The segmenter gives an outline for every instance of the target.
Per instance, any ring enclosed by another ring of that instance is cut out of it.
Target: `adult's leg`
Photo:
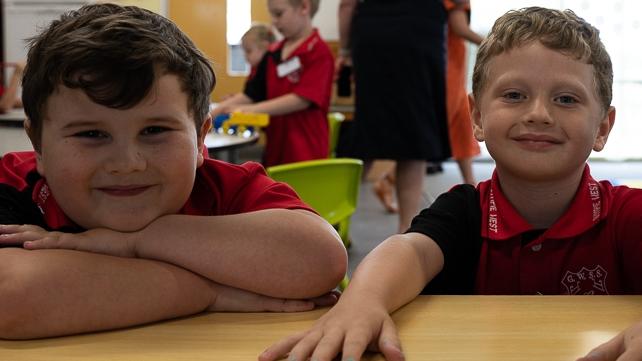
[[[423,183],[426,166],[426,162],[421,160],[404,160],[397,161],[396,174],[397,181],[396,186],[397,197],[399,206],[399,233],[403,232],[407,230],[412,220],[419,210],[422,201]]]
[[[472,167],[472,157],[467,158],[456,159],[460,172],[462,176],[463,182],[473,185],[476,185],[476,183]]]
[[[377,178],[373,183],[372,188],[374,193],[387,211],[391,213],[398,213],[398,207],[397,203],[395,199],[395,186],[396,182],[395,175],[395,168],[394,164],[391,168],[386,170],[380,175]]]

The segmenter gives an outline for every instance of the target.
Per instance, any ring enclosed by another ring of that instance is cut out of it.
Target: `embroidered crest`
[[[609,294],[606,288],[606,278],[608,274],[602,266],[598,265],[590,270],[583,266],[578,272],[567,271],[563,278],[561,283],[566,287],[567,294],[572,295],[589,295],[600,294],[605,295]]]

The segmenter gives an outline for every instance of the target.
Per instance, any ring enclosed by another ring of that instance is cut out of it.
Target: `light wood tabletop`
[[[642,296],[421,296],[394,314],[408,361],[419,360],[461,361],[472,360],[509,360],[513,361],[528,360],[566,361],[574,360],[635,322],[642,320]],[[326,309],[302,313],[284,314],[271,313],[247,314],[224,313],[208,314],[117,331],[30,341],[0,341],[0,359],[17,361],[26,360],[191,360],[256,360],[259,353],[272,343],[283,337],[302,330],[311,325]],[[379,355],[368,355],[365,360],[384,360]]]

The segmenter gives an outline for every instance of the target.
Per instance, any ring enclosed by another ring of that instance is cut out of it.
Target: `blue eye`
[[[519,100],[524,98],[524,96],[520,93],[516,91],[511,91],[504,94],[503,93],[503,97],[509,100]]]
[[[571,96],[566,95],[564,96],[557,97],[557,99],[560,103],[565,104],[572,104],[577,103],[577,99]]]

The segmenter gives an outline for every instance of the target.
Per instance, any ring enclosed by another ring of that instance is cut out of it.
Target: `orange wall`
[[[223,95],[235,93],[242,90],[245,79],[245,76],[228,76],[227,70],[226,17],[226,0],[168,0],[168,17],[180,27],[211,60],[217,77],[217,84],[212,96],[213,101],[219,101]],[[252,0],[252,21],[269,22],[269,17],[265,0]]]

